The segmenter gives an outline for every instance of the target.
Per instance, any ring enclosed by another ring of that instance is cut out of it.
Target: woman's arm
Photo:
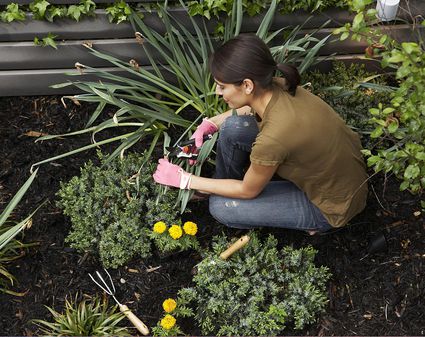
[[[213,122],[217,127],[219,129],[222,124],[226,118],[232,115],[232,111],[234,110],[229,110],[219,115],[209,118],[209,121]],[[251,107],[247,106],[246,106],[236,109],[238,115],[247,115],[251,113]]]
[[[264,166],[250,163],[251,164],[242,181],[233,179],[216,179],[200,177],[193,175],[190,184],[190,188],[204,192],[232,198],[245,199],[252,199],[259,195],[266,185],[271,179],[278,167],[278,165],[274,166]]]

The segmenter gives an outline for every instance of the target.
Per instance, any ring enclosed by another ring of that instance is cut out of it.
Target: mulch
[[[282,245],[291,244],[298,247],[310,244],[318,250],[317,264],[328,266],[333,275],[328,286],[329,304],[317,322],[301,331],[287,330],[287,335],[425,335],[425,221],[419,205],[419,197],[399,192],[398,183],[394,178],[375,175],[370,182],[370,193],[366,210],[355,218],[348,227],[320,235],[310,236],[300,232],[278,229],[261,229],[261,235],[274,234]],[[26,294],[19,297],[0,293],[0,335],[34,335],[39,333],[31,319],[52,320],[46,305],[61,311],[66,297],[89,296],[100,293],[87,274],[102,268],[95,256],[79,253],[65,244],[64,240],[70,228],[70,222],[54,204],[60,181],[66,181],[78,174],[81,166],[89,159],[95,160],[95,149],[41,166],[37,178],[13,215],[14,220],[20,220],[44,201],[49,200],[34,216],[32,227],[25,231],[24,241],[36,244],[25,250],[22,257],[7,266],[17,280],[12,289]],[[0,98],[0,208],[4,207],[28,177],[31,165],[36,162],[90,143],[90,135],[34,143],[37,133],[58,134],[82,128],[95,107],[89,104],[62,106],[59,97],[20,97]],[[154,326],[162,314],[161,304],[164,299],[175,296],[180,288],[191,285],[193,268],[200,258],[195,252],[185,252],[130,261],[126,266],[110,271],[117,283],[117,297],[125,303],[150,326]],[[200,239],[202,245],[208,245],[212,235],[224,232],[232,236],[241,236],[245,231],[228,229],[215,221],[208,213],[207,201],[198,203],[189,217],[201,227]],[[181,327],[187,334],[200,336],[200,332],[192,320],[184,320]],[[143,144],[138,144],[134,150],[143,150]]]

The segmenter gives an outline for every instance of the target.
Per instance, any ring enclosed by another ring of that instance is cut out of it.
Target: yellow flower
[[[163,319],[162,318],[160,323],[163,328],[167,330],[170,330],[173,326],[174,328],[175,322],[176,324],[176,320],[172,315],[166,314]]]
[[[169,233],[171,237],[175,240],[179,239],[182,236],[183,232],[181,226],[177,225],[172,225],[169,229]]]
[[[175,310],[177,304],[176,301],[170,298],[164,301],[162,305],[165,312],[170,313]]]
[[[165,232],[167,228],[166,224],[162,221],[158,221],[160,222],[156,222],[153,227],[153,231],[156,233],[161,234]]]
[[[193,222],[187,221],[183,226],[184,232],[189,235],[193,235],[192,236],[196,235],[196,234],[198,230],[197,225]]]

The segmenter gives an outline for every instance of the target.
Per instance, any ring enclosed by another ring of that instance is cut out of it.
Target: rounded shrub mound
[[[327,303],[326,292],[326,284],[330,276],[327,267],[315,267],[314,260],[316,252],[312,247],[297,249],[288,246],[281,249],[277,249],[277,240],[271,235],[263,242],[252,232],[249,244],[226,260],[221,260],[218,255],[227,248],[227,240],[222,237],[215,237],[212,251],[208,252],[202,262],[198,264],[197,273],[194,277],[194,286],[180,290],[178,302],[189,303],[192,309],[192,315],[201,327],[202,335],[239,335],[252,336],[281,334],[285,328],[301,329],[306,325],[314,322]]]
[[[124,264],[130,259],[136,256],[144,258],[151,256],[151,241],[148,235],[153,224],[159,220],[166,221],[170,223],[175,222],[177,213],[174,208],[177,197],[177,192],[170,190],[164,195],[159,196],[158,185],[153,182],[152,175],[155,167],[154,163],[145,160],[145,154],[130,154],[123,158],[107,162],[105,157],[99,152],[101,166],[96,166],[90,161],[82,168],[79,176],[75,176],[68,183],[61,183],[61,187],[58,193],[58,206],[63,209],[64,214],[70,217],[72,224],[71,230],[65,241],[80,251],[86,251],[97,252],[104,266],[116,268]]]

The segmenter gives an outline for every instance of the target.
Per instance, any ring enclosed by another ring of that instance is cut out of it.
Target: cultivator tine
[[[140,332],[144,335],[149,335],[149,328],[124,304],[122,304],[116,299],[115,294],[116,289],[113,281],[111,276],[105,268],[104,270],[109,279],[111,285],[109,285],[98,271],[96,271],[97,279],[98,277],[99,282],[89,273],[88,275],[95,284],[114,299],[118,305],[120,310],[132,323],[138,330]]]
[[[115,285],[114,287],[114,283],[111,276],[108,271],[104,268],[104,270],[108,276],[110,281],[111,286],[112,284],[113,294],[115,294],[116,290]],[[102,280],[104,283],[103,279]],[[106,283],[105,284],[106,286]]]

